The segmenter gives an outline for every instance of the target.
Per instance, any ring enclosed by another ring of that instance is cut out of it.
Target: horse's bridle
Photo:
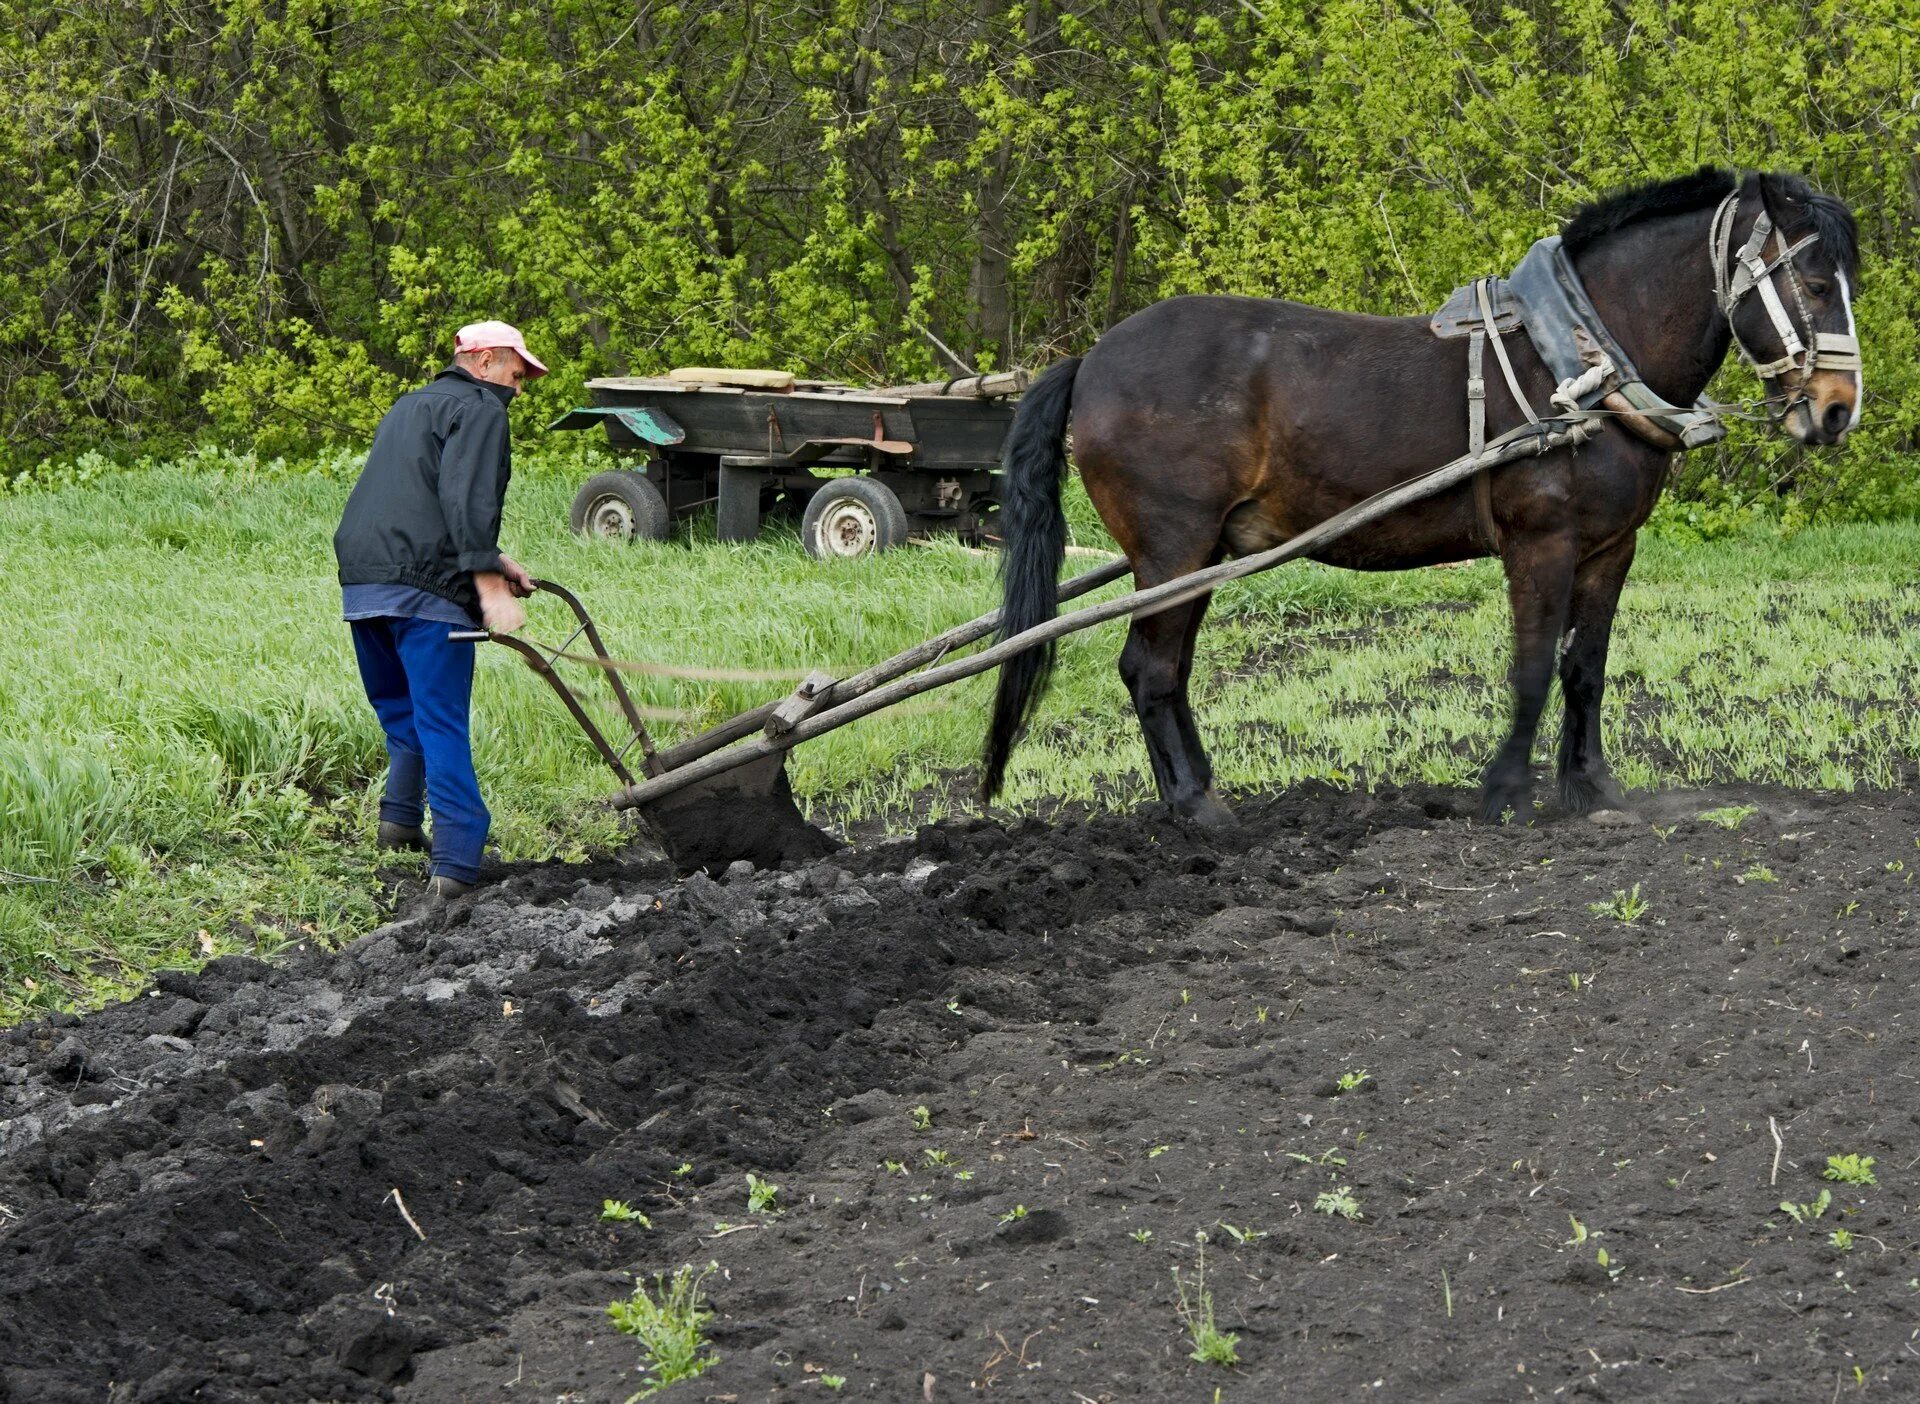
[[[1816,230],[1788,245],[1763,206],[1745,243],[1730,257],[1730,247],[1741,194],[1737,187],[1717,208],[1710,228],[1709,249],[1714,271],[1716,300],[1728,323],[1737,355],[1763,379],[1774,379],[1787,370],[1799,370],[1801,380],[1773,417],[1779,419],[1808,398],[1807,384],[1815,369],[1859,372],[1862,368],[1857,335],[1817,331],[1793,257],[1821,237]],[[1783,356],[1763,363],[1743,342],[1733,319],[1742,300],[1756,289],[1782,344]],[[1782,272],[1806,335],[1804,339],[1783,304],[1773,274]],[[1762,252],[1771,236],[1779,249],[1770,260]]]

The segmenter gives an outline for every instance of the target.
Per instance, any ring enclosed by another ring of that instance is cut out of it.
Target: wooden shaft
[[[834,684],[822,694],[822,711],[839,705],[996,631],[1002,614],[996,609]],[[776,698],[658,752],[654,759],[657,773],[670,772],[762,729],[784,698]],[[1070,578],[1060,586],[1057,600],[1063,603],[1131,574],[1131,565],[1122,558]]]
[[[1602,405],[1615,412],[1622,421],[1644,440],[1662,450],[1672,452],[1681,448],[1681,442],[1677,435],[1655,424],[1643,414],[1636,411],[1630,401],[1619,391],[1608,393],[1601,401]]]
[[[818,736],[915,695],[987,671],[1023,651],[1116,618],[1164,610],[1189,601],[1229,581],[1269,569],[1311,551],[1373,521],[1470,478],[1475,473],[1519,457],[1584,443],[1600,428],[1595,420],[1578,420],[1561,430],[1541,434],[1526,424],[1489,443],[1480,455],[1465,455],[1356,504],[1276,547],[1193,572],[1155,586],[1063,615],[1015,635],[977,653],[896,680],[811,716],[780,737],[764,737],[630,786],[612,799],[615,808],[635,808],[706,778]]]

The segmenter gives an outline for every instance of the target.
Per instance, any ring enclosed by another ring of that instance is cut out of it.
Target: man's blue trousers
[[[419,827],[424,803],[432,812],[431,874],[474,883],[491,817],[479,791],[471,753],[469,722],[475,647],[448,640],[455,627],[443,622],[405,617],[381,617],[350,622],[364,689],[384,731],[391,766],[378,817],[384,821]]]

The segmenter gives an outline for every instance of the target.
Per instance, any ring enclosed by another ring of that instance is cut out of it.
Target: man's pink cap
[[[528,366],[528,379],[537,378],[547,373],[547,367],[528,350],[522,333],[510,324],[495,319],[466,325],[457,330],[453,352],[457,355],[493,348],[508,348],[518,353]]]

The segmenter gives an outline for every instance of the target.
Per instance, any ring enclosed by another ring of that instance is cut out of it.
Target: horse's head
[[[1764,380],[1769,408],[1796,440],[1809,445],[1839,445],[1859,419],[1864,385],[1851,300],[1857,284],[1857,242],[1854,218],[1843,201],[1815,192],[1798,176],[1750,175],[1723,203],[1714,217],[1711,246],[1720,305],[1730,324],[1736,349]]]

